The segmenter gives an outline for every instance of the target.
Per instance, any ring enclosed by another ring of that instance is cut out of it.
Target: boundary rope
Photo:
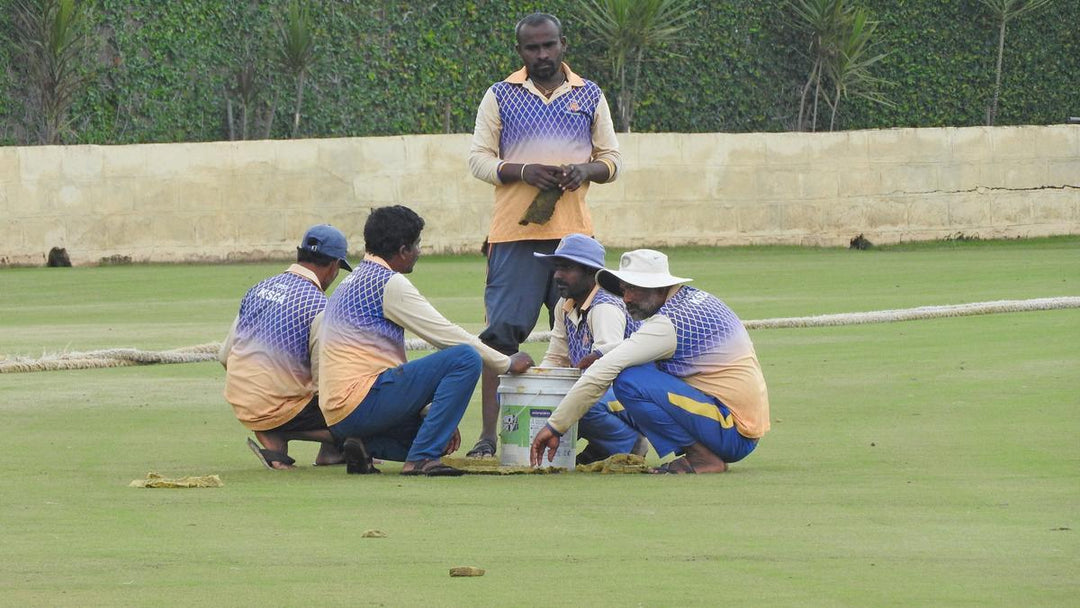
[[[915,307],[915,308],[744,321],[744,326],[749,330],[765,329],[825,327],[895,322],[1016,312],[1025,312],[1080,308],[1080,297],[1066,296],[1023,300],[1004,300],[953,305]],[[148,351],[130,348],[117,348],[83,352],[72,351],[45,355],[39,358],[14,357],[10,360],[0,357],[0,374],[79,369],[92,369],[154,364],[203,362],[216,360],[221,343],[214,342],[162,351]],[[423,340],[412,338],[406,341],[406,350],[430,350],[434,348]],[[543,331],[531,334],[525,341],[531,343],[549,341],[551,332]]]

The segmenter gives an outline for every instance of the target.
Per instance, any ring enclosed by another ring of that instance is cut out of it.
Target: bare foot
[[[328,443],[322,443],[319,451],[314,462],[316,466],[325,466],[341,464],[345,462],[344,454],[332,444]]]
[[[721,458],[711,451],[701,443],[695,443],[685,449],[686,454],[685,458],[692,467],[693,471],[697,473],[722,473],[727,471],[727,465]]]

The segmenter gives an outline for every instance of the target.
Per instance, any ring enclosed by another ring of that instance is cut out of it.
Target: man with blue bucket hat
[[[605,266],[605,249],[597,240],[580,233],[572,233],[563,238],[552,254],[533,253],[535,257],[548,261],[553,267],[553,281],[560,296],[555,308],[555,319],[547,352],[539,365],[543,367],[574,367],[584,370],[632,333],[640,324],[629,317],[622,299],[596,284],[595,273]],[[578,434],[590,442],[576,457],[577,464],[589,464],[619,453],[633,453],[644,456],[648,448],[647,441],[624,420],[614,414],[622,409],[610,388],[578,421]]]

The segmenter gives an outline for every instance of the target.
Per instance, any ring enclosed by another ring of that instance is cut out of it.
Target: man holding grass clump
[[[549,460],[553,458],[562,434],[587,412],[610,385],[624,410],[618,413],[646,437],[661,457],[674,453],[682,456],[653,470],[654,474],[717,473],[727,471],[727,464],[741,460],[754,450],[760,438],[770,429],[767,388],[752,341],[739,318],[717,297],[686,285],[691,279],[670,275],[667,256],[657,251],[642,249],[622,254],[619,270],[599,270],[596,279],[604,289],[621,295],[632,318],[644,322],[632,335],[592,364],[567,394],[531,445],[531,464],[539,466],[547,449]]]

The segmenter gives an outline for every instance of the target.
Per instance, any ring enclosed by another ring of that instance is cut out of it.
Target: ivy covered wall
[[[316,58],[305,90],[300,136],[321,137],[470,132],[476,106],[487,86],[518,67],[511,27],[520,16],[539,9],[561,16],[570,43],[569,64],[610,91],[612,77],[599,49],[588,41],[572,16],[576,1],[478,0],[311,0],[315,22]],[[234,137],[240,111],[235,74],[249,59],[255,68],[257,90],[251,91],[251,134],[259,136],[272,106],[271,138],[288,137],[295,91],[292,79],[272,64],[277,24],[286,0],[86,0],[93,32],[92,72],[88,87],[72,108],[72,130],[63,139],[68,143],[118,143],[228,140],[227,100],[232,98]],[[798,112],[799,92],[809,66],[800,53],[806,46],[781,17],[780,0],[699,0],[699,17],[676,54],[656,58],[648,66],[633,129],[639,132],[738,132],[791,130]],[[992,94],[997,40],[997,26],[979,0],[860,0],[880,22],[878,51],[889,53],[875,73],[893,83],[885,90],[894,108],[849,98],[840,108],[838,129],[983,125]],[[1059,0],[1046,9],[1010,24],[1006,41],[1004,79],[997,124],[1055,124],[1080,113],[1080,33],[1076,0]],[[27,114],[20,62],[11,41],[15,0],[0,0],[0,144],[27,143]]]

